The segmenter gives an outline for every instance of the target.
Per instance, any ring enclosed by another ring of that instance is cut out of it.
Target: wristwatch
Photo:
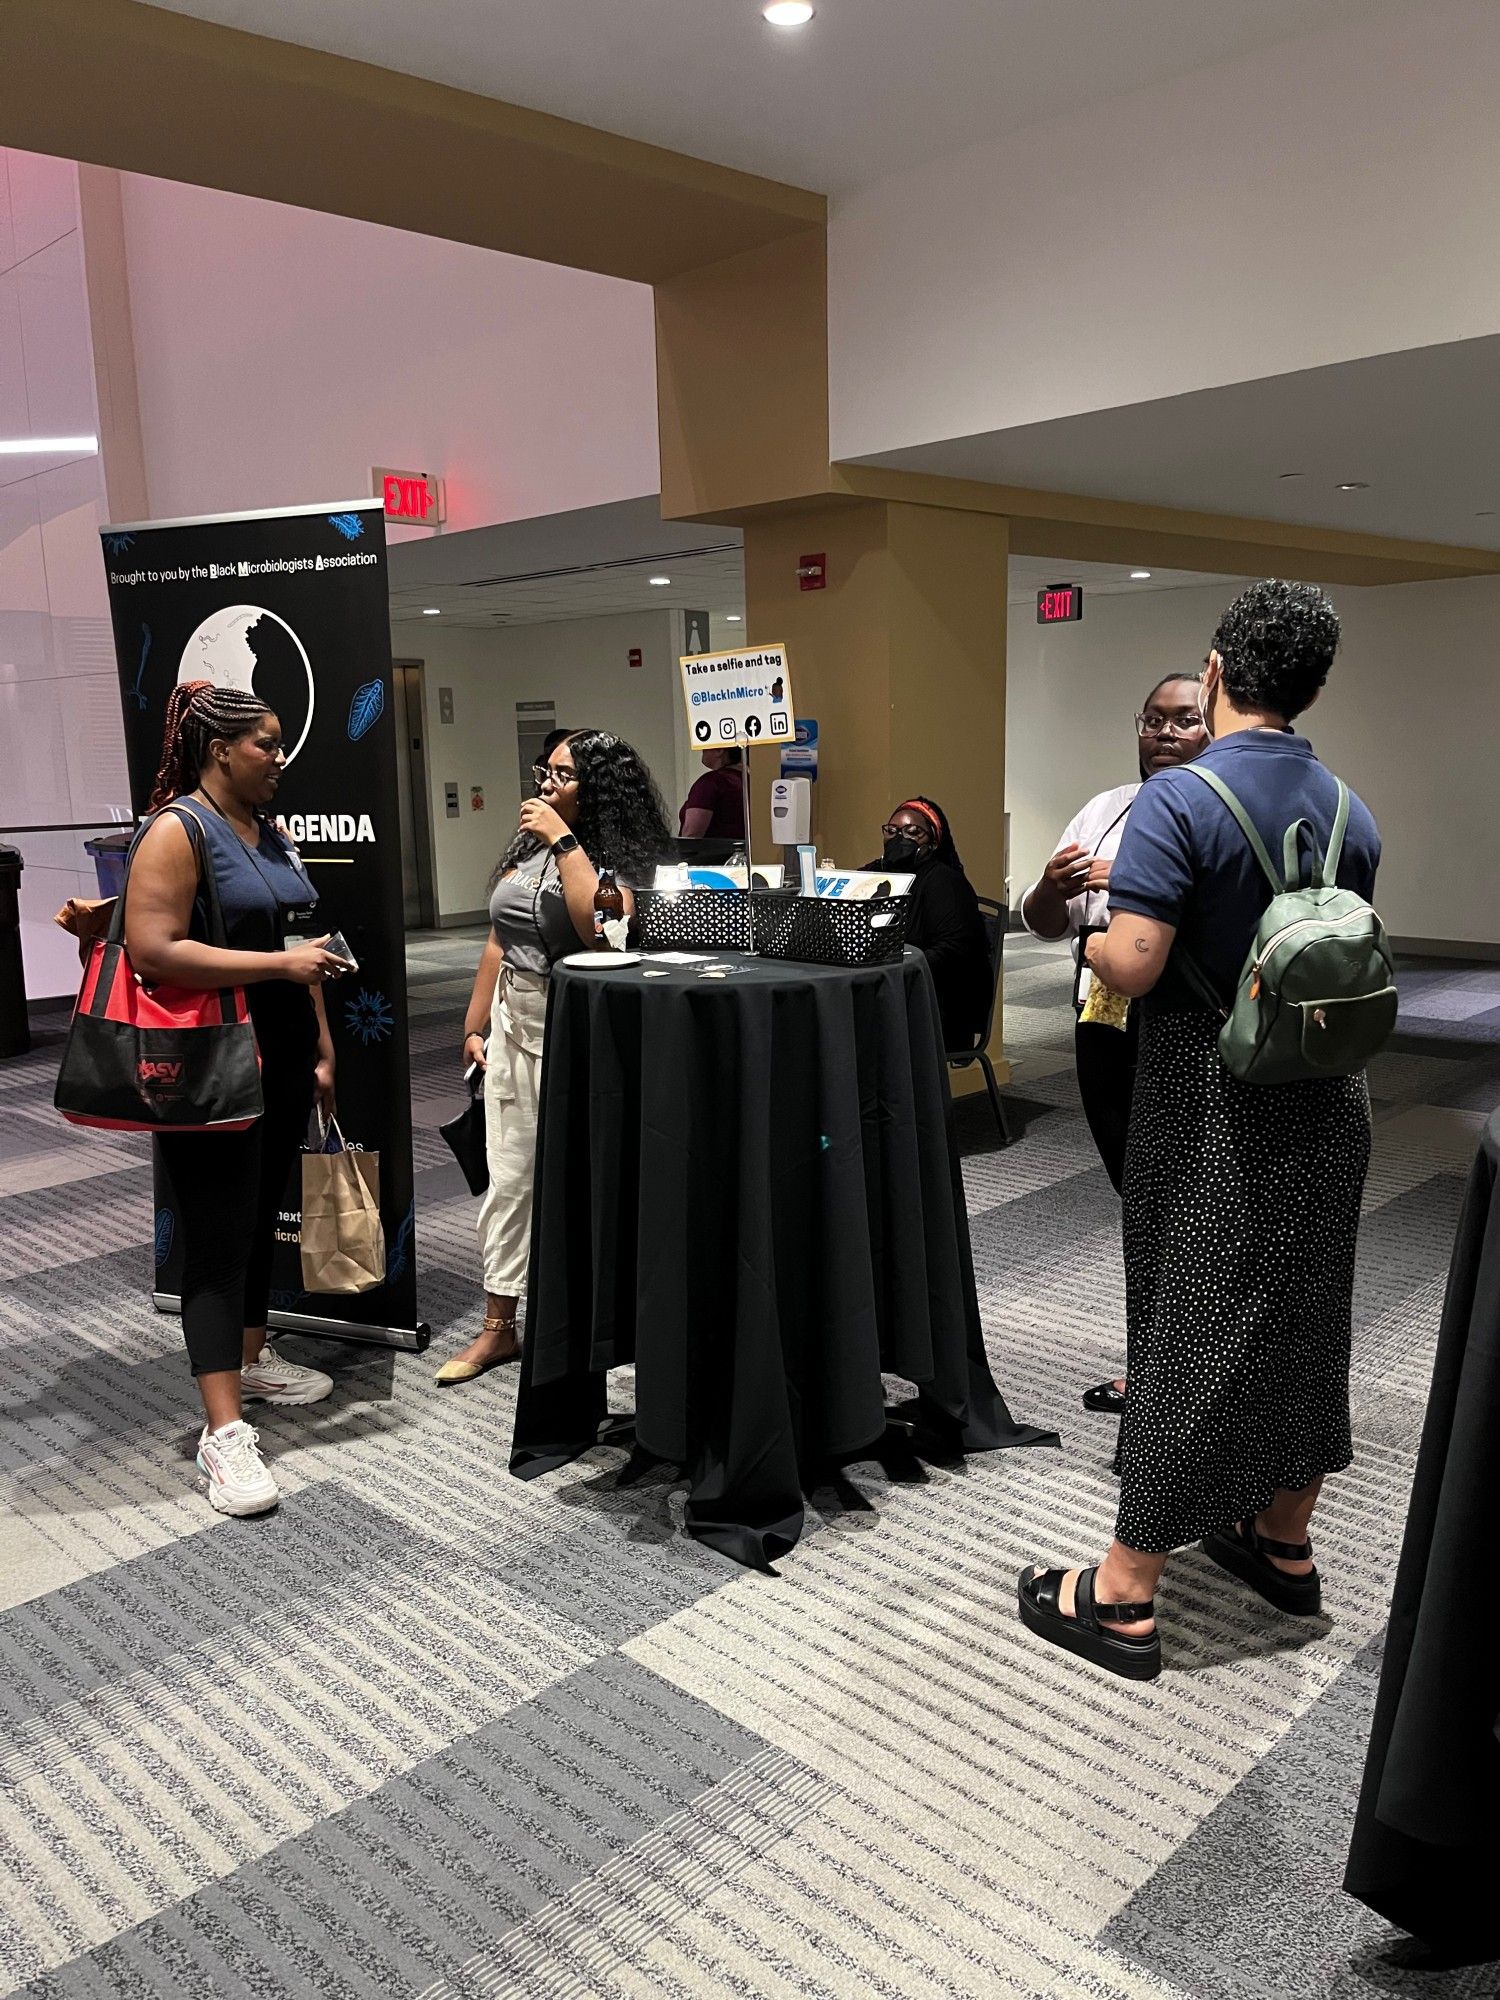
[[[576,836],[569,832],[561,836],[551,845],[550,852],[555,857],[561,857],[578,849],[580,844]]]

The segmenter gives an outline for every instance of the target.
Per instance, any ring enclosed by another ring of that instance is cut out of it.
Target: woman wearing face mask
[[[908,897],[906,941],[926,955],[936,990],[946,1049],[969,1048],[984,1028],[990,1000],[990,966],[988,945],[975,893],[964,872],[945,813],[933,800],[913,796],[896,808],[882,830],[884,845],[880,858],[867,867],[915,875]]]
[[[1027,929],[1039,939],[1070,939],[1078,971],[1074,986],[1076,1071],[1081,1102],[1094,1143],[1116,1193],[1121,1192],[1138,1047],[1139,1011],[1131,1008],[1122,1027],[1082,1018],[1092,979],[1082,957],[1088,937],[1108,927],[1110,874],[1132,805],[1147,779],[1197,758],[1209,743],[1199,705],[1199,677],[1195,674],[1170,675],[1150,691],[1136,719],[1139,781],[1096,794],[1066,826],[1058,849],[1039,878],[1023,895],[1020,914]],[[1126,1384],[1121,1377],[1085,1391],[1082,1404],[1089,1411],[1118,1414],[1125,1408]]]
[[[527,1276],[539,1088],[550,968],[556,960],[595,941],[594,900],[601,870],[617,874],[628,913],[634,906],[628,882],[648,880],[670,842],[661,798],[649,771],[635,749],[610,733],[584,729],[565,734],[534,772],[538,795],[522,803],[517,833],[501,857],[491,883],[491,932],[478,967],[465,1022],[462,1060],[483,1069],[489,1182],[477,1223],[484,1265],[485,1315],[480,1335],[437,1371],[441,1386],[461,1385],[518,1356],[517,1304]]]

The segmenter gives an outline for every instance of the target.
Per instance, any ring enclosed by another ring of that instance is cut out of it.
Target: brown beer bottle
[[[612,948],[605,927],[607,923],[623,922],[626,917],[624,897],[612,870],[604,869],[599,873],[594,900],[594,925],[596,949],[607,950]]]

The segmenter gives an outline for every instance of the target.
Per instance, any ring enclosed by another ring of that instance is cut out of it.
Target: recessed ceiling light
[[[1338,483],[1336,490],[1343,492],[1349,492],[1367,490],[1370,483],[1362,480],[1356,480]]]
[[[1131,580],[1149,580],[1152,575],[1151,571],[1143,569],[1130,571],[1130,576]]]
[[[725,622],[744,622],[741,614],[726,614]]]
[[[1491,517],[1495,514],[1496,510],[1492,509],[1486,509],[1482,510],[1476,510],[1475,518],[1486,518]]]
[[[424,607],[422,613],[425,616],[436,616],[441,615],[441,607]]]
[[[666,576],[654,576],[649,579],[649,583],[654,587],[664,587],[670,585],[671,579]]]
[[[29,455],[58,455],[76,453],[96,454],[99,440],[93,435],[79,436],[31,437],[0,440],[0,455],[12,456]]]
[[[1287,471],[1277,475],[1282,481],[1300,479],[1304,475],[1299,471]]]
[[[805,25],[813,18],[815,10],[809,0],[772,0],[761,9],[767,22],[778,27],[793,28]]]

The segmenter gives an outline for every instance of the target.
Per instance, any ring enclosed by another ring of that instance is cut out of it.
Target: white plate
[[[561,964],[572,968],[585,969],[615,968],[638,963],[643,955],[639,952],[591,951],[580,951],[569,955],[560,960]]]

